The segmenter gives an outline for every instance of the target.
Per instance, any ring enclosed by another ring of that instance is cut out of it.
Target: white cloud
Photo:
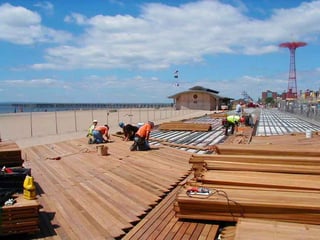
[[[87,17],[84,16],[84,15],[76,13],[71,13],[73,14],[67,15],[64,19],[64,21],[68,23],[75,23],[79,25],[87,24],[85,23],[88,21]]]
[[[14,86],[18,88],[21,87],[33,87],[31,86],[38,87],[50,86],[54,85],[59,84],[61,83],[57,80],[48,78],[43,78],[45,79],[37,79],[25,80],[21,79],[5,80],[0,82],[2,84],[0,85],[10,86]]]
[[[71,34],[65,32],[52,29],[46,27],[41,25],[41,16],[37,13],[29,10],[23,7],[16,6],[7,3],[0,5],[0,33],[0,40],[6,41],[17,44],[33,44],[37,42],[64,42],[71,39]]]
[[[282,92],[287,86],[287,72],[281,76],[259,76],[255,74],[237,77],[233,76],[229,80],[218,75],[219,81],[212,81],[205,79],[197,79],[197,82],[180,82],[180,88],[173,87],[175,82],[141,75],[120,78],[116,71],[120,69],[140,71],[151,69],[156,70],[168,69],[173,66],[184,65],[201,65],[206,66],[207,57],[226,54],[245,55],[262,55],[279,51],[278,44],[284,41],[289,41],[292,35],[300,41],[307,41],[311,44],[318,39],[320,30],[320,1],[312,1],[291,9],[280,9],[273,11],[270,17],[262,19],[257,19],[247,16],[248,10],[241,1],[234,0],[238,3],[236,7],[216,1],[195,1],[176,7],[153,3],[144,5],[141,9],[141,14],[137,16],[125,15],[117,15],[113,16],[103,15],[88,16],[78,13],[73,13],[63,18],[68,29],[72,29],[72,24],[76,25],[77,37],[71,39],[71,34],[44,26],[38,13],[21,7],[16,7],[9,4],[0,5],[0,31],[3,32],[0,39],[19,44],[31,44],[39,42],[54,42],[59,43],[46,49],[44,61],[33,64],[31,68],[37,70],[65,70],[82,69],[80,71],[101,69],[106,70],[115,69],[114,76],[99,76],[100,72],[95,76],[83,77],[74,86],[72,82],[49,79],[38,79],[26,81],[9,81],[13,84],[29,86],[54,86],[58,89],[70,89],[74,92],[95,89],[102,86],[113,92],[107,96],[117,101],[117,93],[129,86],[134,86],[138,83],[146,88],[144,93],[151,93],[153,98],[163,99],[163,94],[169,95],[175,92],[189,88],[195,84],[218,90],[225,96],[234,96],[236,91],[240,92],[248,88],[248,94],[255,98],[260,97],[261,92],[267,89]],[[298,88],[302,87],[306,80],[319,78],[319,72],[298,74],[299,81],[303,78],[302,84],[298,83]],[[128,100],[137,100],[143,97],[130,92]],[[288,60],[290,54],[286,53],[283,57]],[[100,96],[104,96],[105,92],[101,89]],[[65,40],[74,40],[66,45]],[[239,85],[242,89],[234,88]],[[229,70],[227,65],[224,69]]]
[[[185,4],[178,7],[174,7],[161,4],[148,4],[143,6],[141,15],[137,17],[126,15],[107,16],[99,15],[89,18],[83,15],[75,13],[66,17],[65,21],[77,24],[85,28],[84,34],[79,37],[75,45],[53,47],[47,51],[47,57],[48,63],[41,63],[34,65],[40,68],[93,68],[101,69],[122,68],[159,69],[167,68],[173,64],[189,64],[203,61],[203,56],[215,54],[231,53],[254,55],[270,53],[278,51],[278,43],[287,39],[294,32],[300,39],[307,39],[320,31],[320,1],[305,3],[295,9],[277,10],[268,20],[256,20],[245,16],[245,5],[238,8],[216,1],[202,1]]]
[[[52,13],[53,15],[54,10],[54,6],[51,2],[45,1],[41,2],[37,2],[35,5],[34,3],[34,6],[42,9],[46,11],[46,13],[51,15]]]

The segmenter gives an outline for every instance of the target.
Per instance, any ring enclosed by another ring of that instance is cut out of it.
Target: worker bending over
[[[134,140],[135,135],[139,128],[136,126],[134,126],[130,124],[125,124],[122,122],[120,122],[119,125],[119,127],[123,129],[124,136],[123,140],[125,141],[129,141],[130,139],[130,141]]]
[[[231,116],[227,116],[227,118],[223,120],[223,124],[225,128],[225,136],[229,135],[228,134],[228,131],[231,126],[231,132],[229,133],[233,134],[236,126],[238,126],[239,123],[241,118],[239,117],[241,116],[235,115],[229,115]]]
[[[93,143],[103,143],[108,142],[110,138],[109,131],[109,126],[107,125],[103,125],[105,126],[96,126],[92,133],[93,135]]]
[[[149,141],[148,143],[151,131],[154,127],[154,123],[150,121],[149,121],[139,128],[135,135],[134,139],[134,143],[131,145],[130,150],[133,151],[137,151],[135,150],[141,151],[150,150]]]

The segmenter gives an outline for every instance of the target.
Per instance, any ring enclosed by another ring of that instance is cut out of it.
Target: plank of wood
[[[208,170],[214,170],[251,171],[268,172],[289,173],[312,174],[320,174],[320,166],[319,168],[320,158],[318,157],[302,157],[289,156],[285,157],[277,156],[249,155],[218,155],[214,154],[208,155],[199,155],[193,154],[189,160],[189,164],[190,162],[196,178],[201,176],[202,172],[206,172]]]
[[[263,164],[264,163],[287,164],[293,164],[316,165],[320,163],[320,156],[309,157],[305,156],[285,156],[263,155],[249,155],[251,154],[244,155],[240,155],[234,154],[230,155],[224,154],[219,155],[215,154],[199,155],[201,154],[193,154],[189,160],[189,163],[197,163],[208,162],[212,160],[217,161],[223,161],[251,163],[259,163]]]
[[[0,144],[0,152],[10,150],[19,150],[19,146],[16,143],[16,142],[9,140],[5,141],[1,141]]]
[[[236,231],[235,235],[234,240],[240,240],[257,239],[257,236],[259,236],[259,240],[268,240],[272,239],[277,240],[302,240],[300,239],[317,240],[320,235],[320,225],[301,224],[284,222],[276,221],[272,221],[257,219],[243,218],[239,218],[236,227]]]
[[[291,164],[293,165],[285,164],[271,164],[251,163],[247,163],[227,161],[209,161],[211,162],[206,162],[205,166],[200,167],[200,170],[218,170],[241,171],[247,171],[262,172],[285,173],[305,174],[309,174],[320,175],[320,166],[314,165],[303,165]],[[199,168],[194,165],[193,169]],[[201,175],[200,172],[197,176]]]
[[[310,147],[308,146],[318,147],[320,146],[319,142],[320,138],[320,136],[319,132],[313,132],[313,137],[311,138],[306,138],[306,134],[304,133],[295,133],[282,135],[264,136],[254,136],[251,141],[250,144],[255,145],[255,144],[262,145],[288,145],[290,142],[290,145],[301,146],[305,146]]]
[[[320,190],[320,175],[296,174],[279,173],[267,172],[263,172],[237,171],[235,175],[235,171],[211,170],[204,173],[200,181],[207,184],[218,184],[246,186],[272,187],[282,189],[289,189],[291,188],[305,190]]]
[[[177,122],[167,122],[160,124],[161,125],[157,128],[160,130],[179,131],[210,131],[212,127],[211,128],[211,124],[201,123],[195,123]]]
[[[320,196],[319,192],[310,193],[286,191],[280,190],[276,192],[272,191],[241,189],[224,189],[223,187],[216,190],[218,194],[216,193],[209,197],[188,197],[185,191],[181,191],[177,196],[176,200],[178,205],[175,209],[179,218],[199,219],[221,221],[236,221],[240,216],[284,220],[294,222],[301,222],[319,224],[320,220],[320,205],[316,204],[317,200]]]
[[[310,157],[308,156],[316,157],[320,157],[320,149],[308,146],[292,145],[263,145],[253,144],[255,145],[249,144],[219,144],[215,146],[216,151],[218,154],[249,155],[263,155],[294,156],[303,156]]]
[[[0,235],[5,235],[21,233],[31,233],[35,232],[39,230],[39,211],[40,205],[37,200],[28,200],[24,199],[22,194],[18,194],[13,196],[15,199],[15,203],[12,205],[2,206],[1,212],[0,231]]]
[[[39,194],[38,198],[43,206],[41,210],[41,219],[47,223],[40,223],[41,233],[36,235],[40,238],[44,236],[44,232],[51,236],[58,237],[55,239],[78,239],[85,236],[91,239],[114,239],[116,234],[118,239],[123,237],[128,230],[143,217],[173,188],[190,172],[190,166],[188,160],[191,154],[170,148],[156,148],[152,151],[142,152],[129,152],[130,142],[125,142],[120,139],[108,144],[109,150],[108,156],[99,156],[95,150],[95,146],[86,144],[86,138],[82,139],[32,147],[22,150],[27,156],[26,164],[30,166],[38,186]],[[159,228],[154,228],[154,235],[160,228],[168,235],[172,229],[167,229],[164,223],[171,218],[173,228],[178,220],[174,215],[174,211],[164,215],[162,223],[159,217],[155,223]],[[47,159],[47,157],[62,157],[59,161]],[[61,226],[56,228],[53,226]]]
[[[160,215],[165,211],[170,208],[171,205],[175,198],[177,192],[178,192],[179,188],[175,188],[172,192],[170,192],[168,196],[158,205],[141,221],[125,236],[124,236],[123,240],[135,239],[139,239],[143,238],[144,235],[148,236],[149,235],[145,233],[152,225],[156,225],[153,223],[158,220]],[[175,222],[179,219],[177,219],[173,222]]]

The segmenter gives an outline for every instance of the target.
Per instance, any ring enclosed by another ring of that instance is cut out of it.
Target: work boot
[[[136,151],[138,146],[136,142],[134,142],[130,147],[130,151]]]

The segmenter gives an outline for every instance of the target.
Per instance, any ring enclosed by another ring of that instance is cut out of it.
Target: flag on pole
[[[179,72],[177,69],[174,73],[174,78],[178,78],[178,74]]]

